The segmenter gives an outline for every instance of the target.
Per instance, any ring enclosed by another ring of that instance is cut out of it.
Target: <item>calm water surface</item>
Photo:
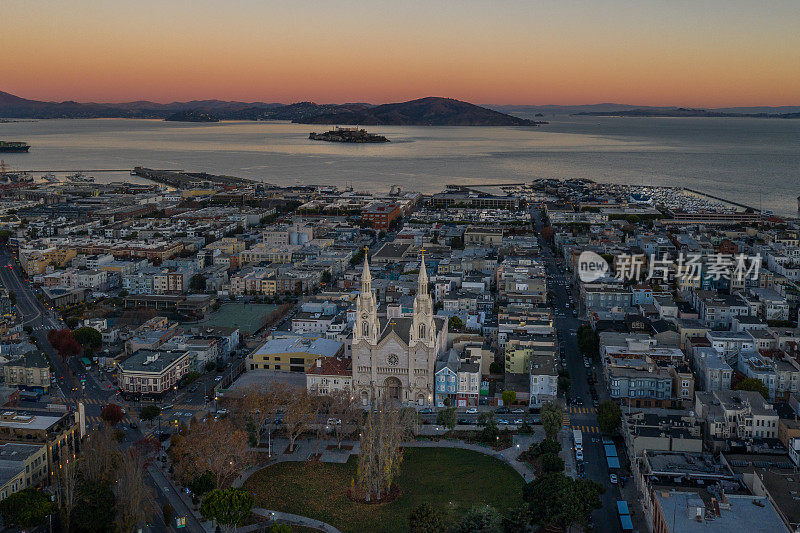
[[[538,128],[440,127],[373,126],[368,130],[388,136],[392,143],[375,145],[334,144],[307,140],[308,132],[328,129],[323,126],[299,125],[281,122],[227,122],[208,124],[172,123],[163,121],[112,119],[90,120],[48,120],[0,124],[0,139],[28,141],[32,146],[29,154],[0,154],[1,158],[17,170],[131,168],[136,165],[236,175],[282,185],[305,184],[347,184],[363,190],[385,191],[394,183],[408,189],[434,193],[449,183],[481,184],[526,181],[541,177],[588,178],[601,182],[687,186],[786,215],[796,215],[800,183],[800,120],[696,118],[610,118],[561,116],[544,118],[552,123]],[[95,174],[99,182],[131,178],[127,173]]]

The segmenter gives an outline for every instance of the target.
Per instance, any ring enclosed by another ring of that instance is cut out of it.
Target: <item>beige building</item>
[[[706,436],[711,439],[724,440],[731,438],[745,439],[750,438],[777,438],[779,417],[773,406],[764,399],[760,393],[752,391],[734,391],[717,390],[713,391],[696,391],[695,411],[698,417],[704,420]]]
[[[15,493],[28,488],[42,485],[48,480],[47,447],[42,444],[5,443],[0,445],[0,501]]]
[[[50,386],[50,369],[48,360],[42,352],[36,351],[27,354],[18,360],[8,363],[3,367],[3,371],[6,385],[14,387],[36,387],[41,388],[46,392]]]
[[[183,376],[189,372],[190,366],[190,352],[181,350],[177,351],[169,351],[139,350],[118,365],[120,387],[124,397],[161,397],[175,387]]]
[[[365,257],[361,289],[358,297],[352,347],[353,361],[353,388],[363,405],[386,398],[392,401],[426,404],[433,403],[435,363],[438,355],[446,352],[448,333],[446,320],[434,316],[433,301],[428,292],[428,278],[423,258],[421,263],[412,317],[379,320],[377,314],[377,301],[372,289],[372,281],[368,263]]]
[[[4,407],[0,412],[0,443],[34,444],[43,445],[46,451],[46,462],[50,477],[54,475],[60,461],[62,449],[66,451],[67,455],[74,458],[80,439],[80,431],[76,412],[66,410],[62,411],[51,409],[29,409]]]

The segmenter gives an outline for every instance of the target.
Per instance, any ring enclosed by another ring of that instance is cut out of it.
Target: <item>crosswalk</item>
[[[86,416],[86,422],[92,426],[99,426],[103,422],[100,416]],[[126,415],[120,423],[126,425],[132,423],[140,423],[135,417]]]
[[[567,411],[563,411],[562,414],[562,424],[565,428],[570,426],[570,419],[569,412]]]
[[[596,409],[592,407],[582,407],[570,406],[568,409],[569,413],[576,414],[596,414]]]
[[[575,430],[580,430],[585,433],[590,433],[599,434],[601,433],[598,426],[588,425],[573,425],[569,428]]]

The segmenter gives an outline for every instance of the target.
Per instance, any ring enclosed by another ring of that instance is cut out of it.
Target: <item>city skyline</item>
[[[163,102],[198,99],[213,99],[291,103],[297,101],[386,103],[428,96],[445,96],[482,104],[572,105],[611,102],[638,105],[709,107],[797,105],[800,94],[800,34],[794,30],[800,21],[800,5],[778,0],[757,7],[746,2],[631,3],[616,0],[600,3],[515,2],[485,3],[410,2],[399,6],[386,2],[321,4],[301,1],[288,6],[276,3],[244,1],[223,5],[208,2],[164,5],[154,2],[55,3],[37,2],[4,6],[6,25],[1,39],[6,49],[25,53],[7,54],[2,61],[4,82],[0,89],[29,99],[113,102],[148,100]]]

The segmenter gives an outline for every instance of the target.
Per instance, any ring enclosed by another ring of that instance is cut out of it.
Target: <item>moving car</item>
[[[610,482],[613,484],[617,484],[618,482],[618,478],[616,474],[612,473],[610,475]]]

